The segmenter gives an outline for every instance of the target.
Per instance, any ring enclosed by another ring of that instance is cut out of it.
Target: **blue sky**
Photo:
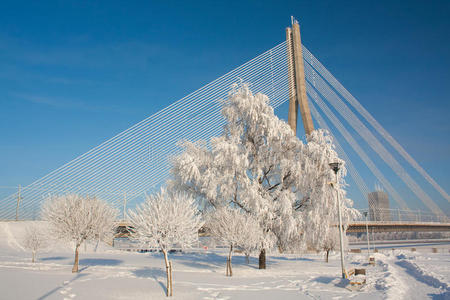
[[[437,181],[445,190],[450,191],[450,100],[450,1],[292,1],[89,1],[1,1],[0,7],[0,186],[25,185],[42,176],[171,103],[284,40],[284,30],[290,23],[290,16],[294,15],[300,21],[303,42],[312,52]]]

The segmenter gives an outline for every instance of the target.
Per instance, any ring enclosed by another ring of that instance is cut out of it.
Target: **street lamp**
[[[335,187],[337,196],[338,208],[339,227],[340,245],[340,252],[341,262],[342,278],[346,279],[346,274],[344,264],[343,241],[342,222],[341,207],[339,195],[339,191],[337,187],[338,185],[338,172],[340,168],[341,163],[337,162],[334,162],[329,164],[330,168],[334,171],[335,175],[336,182],[335,183]]]
[[[368,222],[368,213],[369,212],[365,211],[363,213],[365,217],[366,225],[367,244],[368,258],[370,263],[370,244],[369,239]]]

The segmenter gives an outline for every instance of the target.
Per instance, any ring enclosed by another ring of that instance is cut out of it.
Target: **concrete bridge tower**
[[[300,30],[298,22],[292,17],[292,28],[288,27],[286,30],[287,50],[288,55],[289,83],[289,106],[288,123],[296,135],[298,112],[298,108],[300,108],[301,117],[303,122],[304,130],[307,137],[314,129],[314,127],[307,99],[303,60]]]

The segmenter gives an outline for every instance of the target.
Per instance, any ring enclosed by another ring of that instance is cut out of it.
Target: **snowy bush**
[[[173,292],[172,279],[172,265],[168,258],[168,252],[174,248],[189,248],[196,244],[198,240],[198,231],[203,224],[198,211],[194,199],[186,194],[177,192],[171,193],[163,189],[158,194],[147,197],[145,202],[138,206],[135,211],[129,211],[130,221],[135,231],[133,238],[150,247],[157,247],[163,252],[167,277],[167,296],[172,296]]]
[[[206,225],[213,237],[229,247],[229,253],[227,258],[226,271],[226,276],[232,276],[232,262],[231,264],[233,248],[239,247],[243,250],[247,258],[254,249],[257,249],[258,245],[262,242],[263,236],[261,228],[256,220],[250,215],[238,210],[227,207],[222,207],[209,214]]]
[[[37,252],[43,249],[47,246],[47,242],[45,229],[43,226],[39,226],[35,224],[34,225],[30,225],[26,227],[26,229],[22,245],[25,249],[30,250],[32,253],[32,262],[34,263],[35,261]]]
[[[312,133],[306,144],[299,140],[288,125],[276,117],[267,97],[261,94],[253,95],[247,85],[233,89],[223,107],[222,113],[227,121],[222,135],[211,139],[209,144],[204,141],[183,143],[184,152],[173,159],[172,180],[171,184],[174,188],[187,192],[200,201],[206,211],[221,207],[228,206],[251,215],[258,221],[263,233],[263,238],[259,247],[260,255],[260,268],[265,268],[265,250],[273,247],[275,243],[281,251],[289,250],[294,251],[304,248],[307,242],[315,247],[320,247],[321,241],[320,233],[334,221],[336,201],[335,189],[328,184],[335,178],[328,164],[338,159],[330,136],[321,130]],[[342,167],[340,185],[336,186],[343,202],[345,220],[350,214],[351,201],[345,198],[343,175],[346,167]]]
[[[116,219],[118,211],[110,206],[105,202],[94,197],[86,197],[75,194],[70,194],[52,197],[43,204],[42,215],[43,219],[49,222],[50,226],[50,231],[54,238],[74,242],[75,246],[75,260],[72,272],[78,272],[79,248],[83,242],[100,238],[105,238],[109,236],[113,233]]]

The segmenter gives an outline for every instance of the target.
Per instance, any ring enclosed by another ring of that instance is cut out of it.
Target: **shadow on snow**
[[[112,259],[91,258],[84,258],[86,259],[81,259],[79,260],[79,264],[85,266],[116,266],[122,263],[123,262],[122,260]]]
[[[142,278],[151,278],[155,280],[160,286],[165,293],[166,291],[166,286],[163,282],[166,277],[166,273],[160,268],[151,268],[145,267],[147,268],[138,269],[133,271],[132,273],[136,276]]]
[[[38,298],[36,299],[38,300],[42,300],[46,299],[51,295],[58,291],[59,290],[63,288],[70,283],[82,277],[87,275],[88,274],[81,273],[77,273],[72,279],[63,285],[61,285],[51,290],[45,294]]]
[[[57,260],[61,260],[70,259],[70,257],[59,256],[56,256],[52,257],[47,257],[39,258],[40,261],[46,261]]]

